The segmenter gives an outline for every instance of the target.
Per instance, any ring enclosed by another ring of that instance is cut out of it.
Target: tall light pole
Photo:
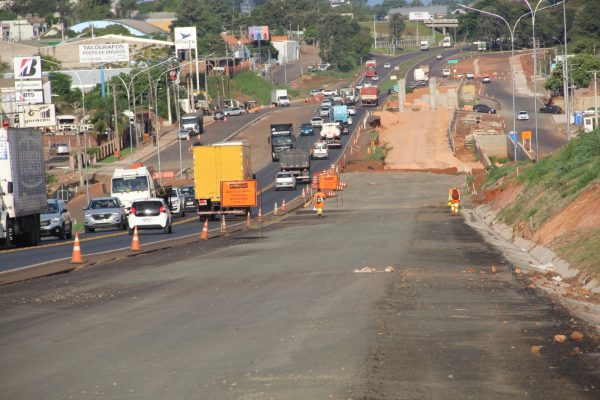
[[[570,101],[569,88],[568,65],[567,35],[566,14],[566,0],[563,3],[563,19],[564,41],[564,59],[563,64],[565,72],[566,80],[566,86],[567,90],[564,94],[565,104],[565,111],[567,118],[567,137],[569,141],[571,139],[570,120]]]
[[[566,60],[567,58],[566,53],[566,49],[565,52],[562,64],[563,91],[563,95],[565,108],[566,117],[566,127],[567,137],[570,141],[570,117],[568,103],[568,72],[566,68]],[[557,41],[563,46],[563,42],[556,37],[552,37]]]
[[[127,114],[128,120],[129,132],[130,152],[130,160],[133,165],[133,139],[132,129],[133,131],[132,124],[132,116],[129,114]],[[129,108],[131,104],[130,99],[130,93],[128,85],[125,82],[119,75],[115,75],[116,79],[117,78],[122,82],[127,94],[127,105]]]

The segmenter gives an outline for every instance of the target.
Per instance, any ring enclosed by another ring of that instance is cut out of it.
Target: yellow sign
[[[221,182],[221,207],[255,207],[257,204],[257,185],[256,180],[247,180],[245,181],[227,181]]]
[[[522,140],[531,140],[532,136],[532,131],[523,131],[521,136]]]

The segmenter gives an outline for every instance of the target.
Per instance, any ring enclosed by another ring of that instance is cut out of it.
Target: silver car
[[[85,232],[93,232],[99,228],[115,228],[124,230],[127,229],[127,213],[125,208],[116,197],[105,197],[92,199],[86,208],[84,208],[84,226]]]
[[[40,222],[41,228],[40,232],[41,236],[55,236],[62,240],[72,238],[72,225],[71,216],[63,200],[49,199],[47,202],[47,209],[45,213],[40,216]]]
[[[275,190],[277,191],[281,189],[289,189],[296,190],[296,179],[292,172],[286,171],[281,171],[277,173],[275,180]]]

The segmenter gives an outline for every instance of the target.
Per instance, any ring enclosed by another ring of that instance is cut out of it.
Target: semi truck
[[[271,93],[271,104],[281,107],[288,106],[290,106],[290,101],[288,95],[288,93],[286,89],[273,89]]]
[[[270,124],[270,135],[267,142],[271,145],[272,161],[279,161],[279,153],[282,151],[294,148],[294,144],[293,143],[295,140],[293,133],[293,125],[290,123],[282,123],[278,124]]]
[[[333,122],[337,122],[341,124],[342,134],[349,134],[349,125],[350,121],[348,111],[348,105],[335,105],[333,108],[333,119],[332,117]]]
[[[38,130],[26,128],[0,128],[0,247],[31,245],[37,245],[40,241],[40,214],[46,213],[47,203],[45,176],[44,151],[42,133]]]
[[[373,60],[367,60],[365,63],[365,77],[371,78],[372,77],[376,75],[377,75],[377,65],[376,60],[372,59]]]
[[[189,132],[191,136],[196,136],[200,134],[204,133],[203,115],[200,111],[195,113],[190,113],[182,115],[180,119],[180,123],[181,129]]]
[[[326,142],[329,148],[342,148],[341,133],[340,124],[336,122],[331,122],[329,123],[324,123],[320,133],[322,141]]]
[[[413,77],[415,82],[427,82],[428,80],[428,76],[422,68],[417,68],[414,70]]]
[[[250,146],[247,140],[220,142],[205,146],[193,146],[194,184],[198,215],[201,221],[207,218],[214,219],[218,215],[230,214],[243,216],[247,214],[248,209],[221,209],[221,182],[232,181],[250,180],[254,178],[252,172]]]
[[[311,174],[310,169],[311,165],[309,152],[299,149],[290,149],[281,152],[279,155],[280,161],[280,171],[290,171],[296,178],[296,182],[311,182]]]
[[[378,100],[379,90],[377,86],[370,86],[368,87],[362,87],[360,90],[360,100],[362,106],[378,106]]]

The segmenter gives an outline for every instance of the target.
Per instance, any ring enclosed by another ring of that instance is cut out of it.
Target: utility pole
[[[567,35],[566,16],[566,0],[563,3],[563,14],[564,44],[564,55],[563,66],[564,74],[566,82],[566,90],[564,94],[565,106],[565,111],[567,118],[567,137],[569,141],[571,139],[570,120],[570,97],[569,88],[568,65]]]
[[[597,70],[593,70],[594,78],[594,122],[595,122],[594,127],[595,129],[598,125],[598,106],[597,85],[597,75],[598,71]]]

